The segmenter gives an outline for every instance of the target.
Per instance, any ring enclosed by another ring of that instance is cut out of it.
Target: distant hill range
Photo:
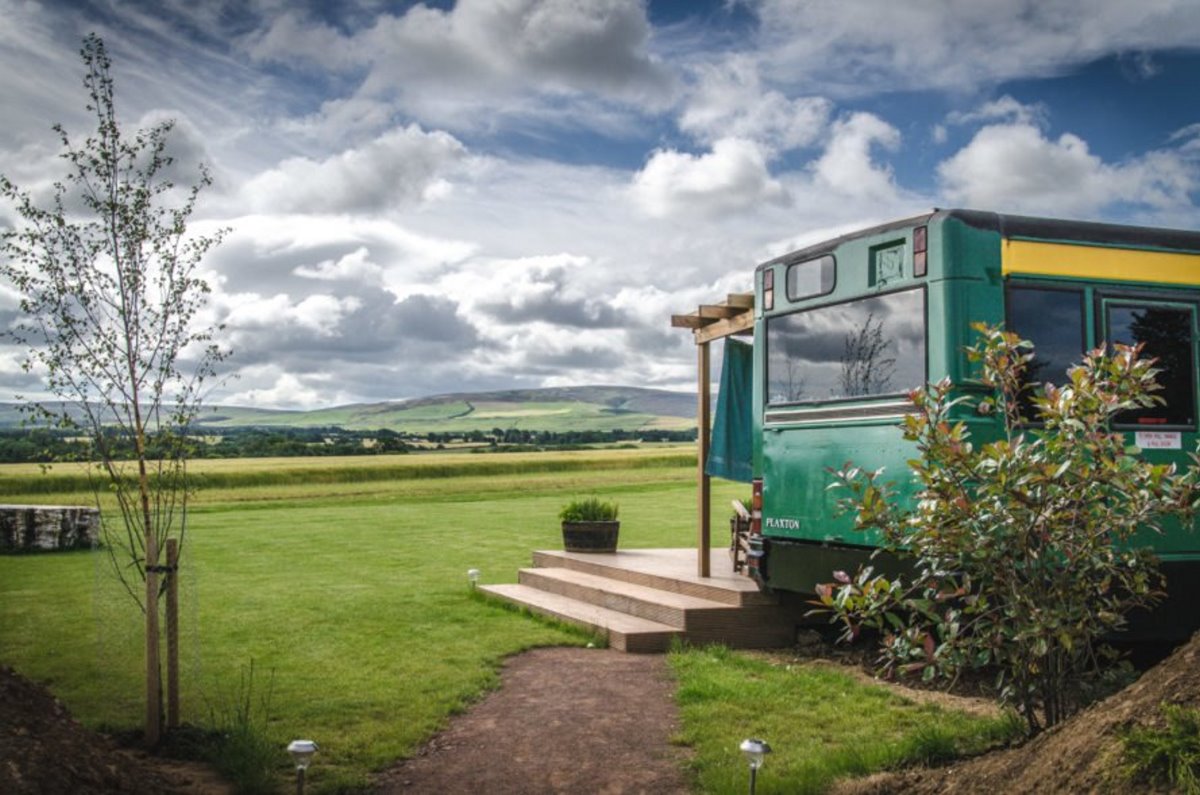
[[[613,386],[583,386],[448,394],[399,401],[357,404],[303,411],[224,406],[207,407],[198,419],[198,425],[214,428],[276,427],[305,428],[337,426],[349,430],[390,430],[413,433],[489,431],[496,428],[546,431],[669,430],[683,430],[695,427],[696,398],[693,394],[662,390]],[[22,417],[14,403],[0,403],[0,428],[20,429]]]

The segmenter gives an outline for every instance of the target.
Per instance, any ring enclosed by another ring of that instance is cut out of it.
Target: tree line
[[[690,442],[696,439],[696,430],[627,430],[549,431],[494,428],[489,431],[402,433],[388,429],[368,430],[349,430],[336,426],[307,428],[251,427],[227,429],[196,428],[189,436],[188,458],[234,458],[402,454],[431,447],[441,449],[462,444],[482,446],[493,449],[560,449],[574,446],[628,442]],[[91,459],[93,440],[71,431],[39,428],[30,430],[0,430],[0,463],[47,463]],[[114,430],[106,435],[106,442],[115,457],[134,457],[135,441]],[[158,448],[177,443],[175,439],[159,441],[152,434],[145,442],[149,453],[157,455]]]

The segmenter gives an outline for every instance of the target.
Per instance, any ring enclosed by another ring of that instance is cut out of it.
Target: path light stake
[[[750,775],[750,795],[755,795],[757,770],[763,765],[766,754],[770,753],[771,749],[768,743],[760,739],[751,738],[745,740],[741,743],[740,748],[749,763]]]
[[[301,739],[292,741],[286,749],[292,757],[296,766],[296,791],[297,795],[303,795],[304,790],[305,772],[318,748],[314,741]]]
[[[471,568],[467,570],[467,575],[471,590],[475,590],[479,581],[481,574],[480,570],[476,568]]]

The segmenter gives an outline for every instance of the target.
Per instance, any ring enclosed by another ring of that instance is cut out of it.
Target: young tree
[[[97,128],[80,146],[74,146],[63,126],[56,125],[68,171],[45,205],[1,175],[0,194],[15,208],[20,221],[0,237],[0,275],[21,294],[22,319],[8,333],[27,348],[24,369],[41,376],[51,400],[28,400],[25,407],[39,420],[89,438],[97,503],[103,491],[114,495],[122,521],[103,518],[104,541],[120,581],[146,614],[147,742],[156,743],[159,730],[158,609],[160,554],[168,537],[183,541],[187,523],[187,431],[201,404],[204,385],[224,355],[214,341],[215,328],[197,328],[197,316],[211,290],[198,271],[202,258],[223,236],[188,236],[187,225],[200,191],[212,182],[202,164],[195,185],[178,189],[168,175],[174,162],[168,152],[172,121],[124,135],[117,120],[109,58],[101,39],[92,33],[83,41],[84,84]]]
[[[1130,609],[1151,606],[1161,594],[1162,580],[1150,551],[1134,543],[1135,532],[1156,532],[1169,516],[1189,522],[1196,494],[1197,467],[1178,474],[1172,466],[1153,464],[1126,446],[1124,434],[1110,430],[1110,421],[1118,412],[1159,403],[1153,360],[1140,359],[1138,346],[1088,352],[1063,386],[1045,384],[1031,399],[1043,426],[1031,427],[1021,412],[1029,403],[1024,375],[1033,347],[1010,332],[978,325],[982,340],[968,353],[981,367],[986,396],[957,395],[946,380],[910,394],[916,411],[903,421],[904,438],[915,443],[920,455],[910,463],[918,488],[911,508],[901,507],[880,472],[865,472],[847,465],[830,486],[851,492],[841,504],[855,513],[857,529],[879,529],[885,549],[911,562],[911,575],[884,577],[866,568],[853,577],[835,572],[835,583],[819,588],[819,597],[851,639],[866,625],[882,632],[881,662],[888,670],[919,674],[926,679],[956,677],[963,669],[996,668],[1000,695],[1019,710],[1033,732],[1058,722],[1079,705],[1078,686],[1102,671],[1101,638],[1123,628]],[[999,415],[998,437],[976,445],[961,418],[971,413]]]

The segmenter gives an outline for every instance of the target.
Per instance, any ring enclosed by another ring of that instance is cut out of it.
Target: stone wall
[[[100,530],[100,511],[93,507],[67,506],[0,505],[0,553],[27,551],[46,551],[91,548],[98,539]]]

